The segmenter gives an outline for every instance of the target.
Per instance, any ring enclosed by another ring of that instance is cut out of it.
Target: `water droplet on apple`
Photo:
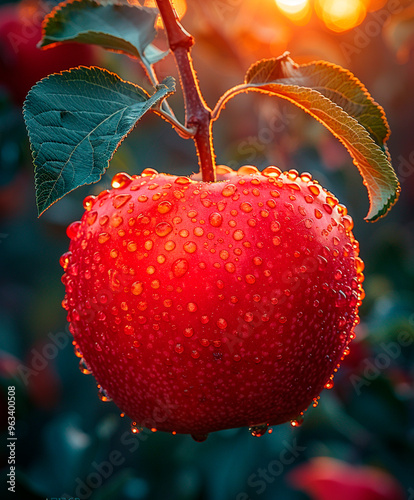
[[[223,218],[221,214],[217,212],[214,212],[210,214],[209,219],[210,224],[214,227],[218,227],[222,225],[223,219]]]
[[[159,222],[155,228],[155,232],[158,236],[163,237],[167,236],[172,230],[173,229],[171,225],[167,222]]]
[[[109,402],[113,400],[101,386],[98,386],[98,396],[100,400],[104,402]]]
[[[264,424],[260,424],[253,426],[249,427],[249,431],[252,436],[255,437],[261,437],[266,434],[266,433],[268,430],[269,424],[265,423]]]
[[[191,434],[192,439],[197,442],[204,442],[208,438],[208,434]]]
[[[167,213],[172,210],[172,206],[171,202],[167,201],[163,201],[159,203],[157,209],[159,213],[163,214]]]
[[[81,358],[79,364],[79,368],[82,374],[87,374],[87,375],[92,373],[91,369],[89,367],[84,358]]]

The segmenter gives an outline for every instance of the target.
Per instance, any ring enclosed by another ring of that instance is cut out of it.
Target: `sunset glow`
[[[297,24],[304,24],[308,22],[311,14],[310,0],[275,0],[278,7],[283,13],[287,17]]]
[[[179,18],[179,19],[183,19],[182,18],[186,12],[187,8],[187,4],[186,0],[172,0],[172,3],[176,11]],[[153,8],[157,8],[157,5],[155,0],[145,0],[144,6],[147,7]],[[164,26],[160,17],[158,17],[156,25],[157,28],[161,28]]]
[[[318,0],[315,4],[315,8],[318,15],[329,29],[336,32],[343,32],[358,26],[364,19],[366,15],[366,7],[364,2],[360,0]]]

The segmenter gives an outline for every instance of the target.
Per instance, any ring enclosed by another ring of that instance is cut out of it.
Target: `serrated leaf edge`
[[[391,131],[385,111],[381,105],[374,99],[366,87],[351,71],[336,64],[321,60],[309,62],[310,63],[300,64],[296,63],[290,56],[290,52],[287,51],[283,54],[276,58],[263,59],[255,62],[250,66],[246,73],[244,80],[244,84],[248,85],[252,84],[248,81],[248,77],[255,67],[267,62],[282,62],[287,61],[292,64],[296,68],[302,68],[319,65],[334,69],[345,76],[349,80],[356,84],[357,86],[369,101],[379,110],[382,121],[387,131],[384,141],[385,144],[391,135]],[[279,78],[277,82],[283,84],[283,78]],[[262,85],[273,83],[269,81],[270,82],[262,83]],[[310,87],[303,86],[304,88],[308,88],[312,90]],[[334,89],[330,89],[329,90],[334,91]]]
[[[372,197],[364,176],[358,163],[352,154],[347,144],[340,135],[333,131],[324,121],[298,102],[280,93],[267,91],[254,86],[256,84],[245,84],[249,86],[245,91],[253,91],[269,95],[271,93],[291,102],[311,116],[331,132],[344,146],[351,155],[354,164],[358,169],[363,179],[363,183],[367,189],[370,205],[370,209],[367,215],[364,219],[369,222],[374,222],[385,216],[395,204],[398,199],[401,189],[399,181],[393,168],[389,168],[394,182],[393,186],[395,189],[395,194],[388,197],[382,209],[372,216],[369,216],[372,205]],[[318,92],[307,87],[303,87],[296,85],[290,85],[290,87],[294,87],[319,94],[317,95],[327,101],[341,112],[346,114],[347,118],[354,122],[354,127],[362,129],[359,132],[366,135],[366,139],[371,142],[373,147],[377,149],[387,162],[389,162],[387,155],[373,139],[365,128],[354,118],[346,113],[342,108],[332,101]],[[273,85],[270,81],[268,84]]]
[[[31,134],[29,129],[26,125],[27,132],[29,137],[30,149],[33,162],[35,169],[35,181],[36,203],[38,211],[38,218],[50,207],[65,196],[76,189],[81,186],[94,184],[100,181],[100,180],[105,173],[111,161],[119,146],[134,128],[140,119],[138,119],[126,134],[121,139],[116,146],[104,169],[97,180],[90,182],[86,182],[71,189],[55,200],[48,204],[46,202],[39,206],[38,201],[38,190],[39,186],[36,171],[42,166],[37,164],[36,159],[37,156],[32,145]],[[29,91],[23,104],[23,115],[25,123],[27,123],[27,105],[29,97],[36,86],[40,83],[57,76],[62,76],[67,73],[71,73],[72,71],[82,69],[93,70],[95,69],[115,76],[124,83],[137,87],[148,96],[148,102],[153,97],[158,90],[162,90],[163,85],[169,91],[168,95],[175,92],[163,83],[159,84],[161,88],[155,90],[154,94],[150,95],[146,90],[131,82],[124,80],[115,73],[105,69],[94,66],[79,66],[70,69],[51,74],[37,82]],[[154,106],[153,102],[142,115],[141,117]],[[168,79],[172,79],[175,87],[175,80],[171,77],[166,77],[163,82]]]
[[[66,43],[77,43],[70,40],[57,41],[49,43],[45,45],[42,43],[45,37],[52,38],[48,35],[46,35],[46,27],[49,21],[59,12],[68,6],[77,3],[82,3],[86,0],[66,0],[55,6],[43,19],[41,27],[41,39],[38,43],[37,46],[43,50],[47,50]],[[98,7],[104,7],[109,5],[127,7],[133,9],[135,8],[149,12],[158,12],[157,9],[134,4],[127,4],[120,2],[112,1],[105,4],[101,4],[96,0],[87,0],[89,3],[94,4]],[[141,55],[137,48],[127,40],[123,39],[126,44],[133,47],[133,51],[127,53],[119,50],[103,47],[105,49],[113,52],[126,54],[143,60],[145,57],[145,49],[149,46],[146,46],[143,50]],[[95,33],[113,37],[114,38],[118,38],[101,31],[95,31]],[[138,57],[134,54],[138,52]],[[165,52],[166,56],[169,52]]]

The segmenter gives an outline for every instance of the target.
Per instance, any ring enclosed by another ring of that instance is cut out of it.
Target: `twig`
[[[174,55],[179,73],[184,96],[186,117],[184,126],[188,129],[195,129],[195,133],[192,137],[195,143],[203,181],[208,182],[215,181],[216,177],[215,170],[215,158],[212,140],[212,130],[211,111],[205,102],[199,87],[195,71],[193,67],[190,50],[194,42],[193,38],[182,26],[169,0],[156,0],[166,31],[170,48]]]

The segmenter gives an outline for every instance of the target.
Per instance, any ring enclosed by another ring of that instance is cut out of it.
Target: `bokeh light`
[[[172,3],[177,14],[180,20],[181,20],[184,15],[185,15],[187,8],[187,4],[186,0],[172,0]],[[157,5],[155,0],[145,0],[144,6],[147,7],[153,8],[157,8]],[[159,15],[157,20],[156,27],[159,28],[163,28],[163,24],[161,19]]]
[[[336,32],[341,32],[349,30],[357,26],[365,19],[366,13],[366,6],[364,2],[360,0],[318,0],[315,4],[316,13],[329,29]]]
[[[306,24],[309,20],[311,16],[311,6],[309,0],[275,0],[276,4],[280,10],[287,17],[297,24],[301,25]]]

